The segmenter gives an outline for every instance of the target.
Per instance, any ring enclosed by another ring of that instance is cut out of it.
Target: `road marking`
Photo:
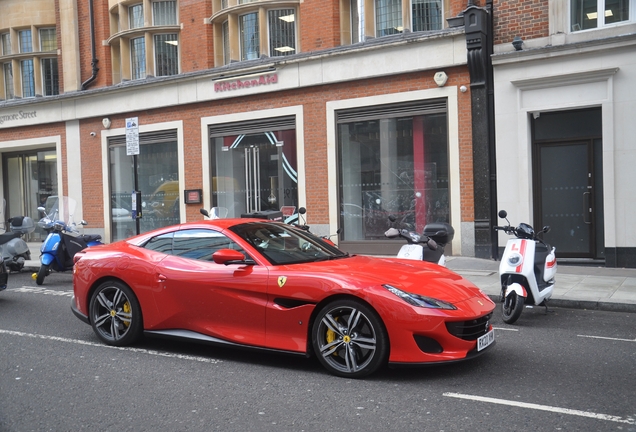
[[[517,407],[538,410],[578,416],[633,425],[636,425],[636,419],[631,418],[623,419],[622,417],[577,410],[522,402],[486,397],[453,393],[448,392],[443,394],[444,396],[456,398],[497,404]]]
[[[616,341],[635,342],[636,342],[636,339],[632,340],[631,339],[615,338],[598,336],[584,335],[576,335],[579,337],[587,338],[602,339]]]
[[[118,347],[97,343],[80,340],[65,338],[61,337],[36,334],[14,331],[0,329],[0,334],[5,334],[14,336],[36,338],[61,342],[71,343],[75,344],[114,349],[122,351],[127,351],[164,357],[182,359],[214,364],[217,364],[223,362],[220,360],[203,357],[177,354],[173,354],[152,350],[138,348],[124,347]]]
[[[493,329],[507,331],[513,331],[517,332],[520,330],[518,329],[510,328],[506,328],[494,327],[493,325]]]
[[[52,290],[44,288],[40,288],[25,286],[18,288],[6,289],[10,291],[26,293],[35,293],[49,295],[58,296],[62,296],[73,297],[73,291],[60,291]]]

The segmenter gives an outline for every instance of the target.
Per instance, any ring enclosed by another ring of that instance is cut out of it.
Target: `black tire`
[[[353,300],[337,300],[324,306],[318,313],[312,327],[311,335],[314,352],[321,364],[331,373],[338,376],[352,378],[359,378],[370,375],[387,362],[389,351],[389,343],[386,330],[380,318],[376,312],[361,302]]]
[[[119,346],[124,346],[132,344],[140,338],[143,330],[141,309],[138,301],[132,290],[126,285],[119,281],[107,281],[98,286],[91,297],[89,305],[89,321],[98,338],[108,345]]]
[[[50,266],[42,264],[39,269],[36,278],[36,284],[38,285],[42,285],[46,276],[49,274],[49,270]]]
[[[512,324],[517,321],[521,314],[523,310],[524,301],[524,297],[518,296],[517,292],[512,292],[503,300],[502,307],[502,318],[504,322],[508,324]]]

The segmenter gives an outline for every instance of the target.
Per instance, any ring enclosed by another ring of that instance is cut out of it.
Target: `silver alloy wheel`
[[[335,371],[346,375],[362,372],[375,360],[378,343],[375,327],[371,319],[356,307],[338,305],[321,315],[316,334],[318,353],[327,365]]]
[[[119,287],[115,285],[109,285],[98,290],[93,297],[91,309],[93,327],[100,337],[105,340],[115,342],[124,338],[129,331],[133,320],[132,305],[131,301],[123,290]]]

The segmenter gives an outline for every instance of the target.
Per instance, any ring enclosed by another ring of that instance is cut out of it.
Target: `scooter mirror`
[[[209,217],[209,214],[207,210],[203,208],[202,207],[199,211],[203,216],[208,217]]]
[[[544,233],[548,233],[550,230],[551,229],[550,226],[544,226],[542,232]]]
[[[298,213],[302,215],[306,213],[306,208],[302,207],[301,206],[298,210]]]
[[[507,216],[507,212],[504,210],[500,210],[498,214],[499,218],[505,219]]]
[[[45,207],[39,206],[41,207],[37,207],[37,210],[41,212],[45,212],[46,208],[45,210]]]
[[[389,215],[389,217],[388,217],[391,222],[395,222],[396,221],[396,217],[393,215]]]
[[[427,246],[428,246],[430,250],[437,250],[437,244],[434,240],[429,238],[428,243],[427,241]]]

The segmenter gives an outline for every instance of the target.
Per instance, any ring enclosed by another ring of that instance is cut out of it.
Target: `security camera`
[[[91,132],[90,135],[90,136],[95,137],[96,135],[96,133],[95,132]]]

